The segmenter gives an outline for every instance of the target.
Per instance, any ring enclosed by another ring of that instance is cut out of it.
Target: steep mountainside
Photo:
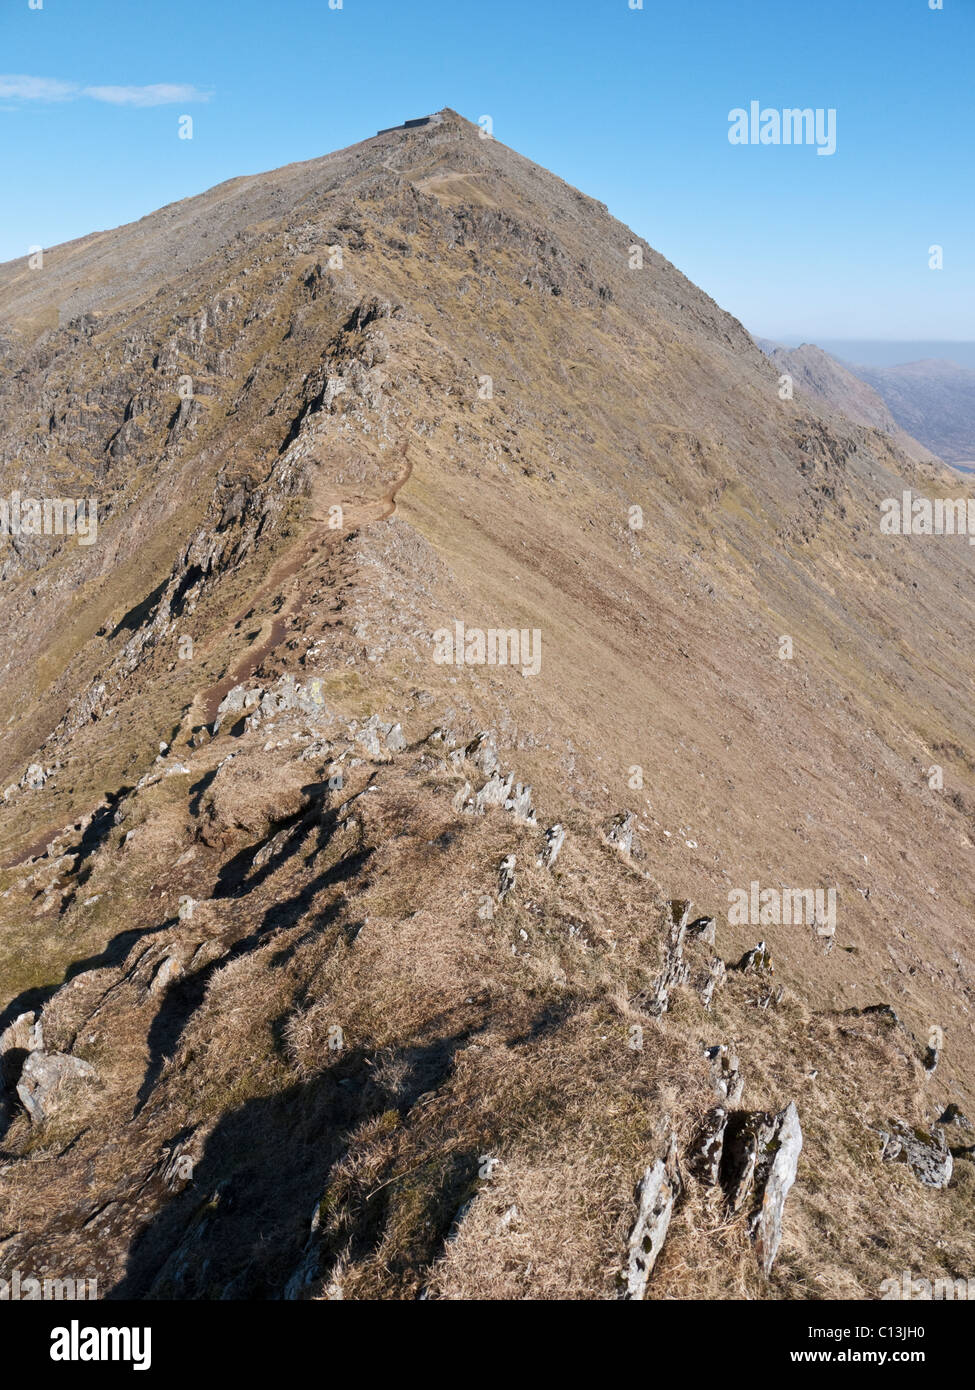
[[[889,433],[777,394],[778,372],[736,321],[594,201],[447,111],[429,125],[390,131],[325,158],[226,184],[134,223],[0,267],[0,496],[98,498],[98,539],[20,534],[0,542],[3,729],[0,764],[0,1275],[97,1277],[100,1295],[221,1298],[874,1297],[906,1267],[932,1278],[972,1272],[972,1137],[945,1107],[975,1108],[975,973],[970,940],[975,769],[975,554],[963,537],[881,535],[884,498],[959,493],[940,463],[907,457]],[[835,889],[835,926],[738,920],[734,892]],[[486,664],[477,632],[525,630],[517,661]],[[465,663],[441,661],[456,623],[466,624]]]

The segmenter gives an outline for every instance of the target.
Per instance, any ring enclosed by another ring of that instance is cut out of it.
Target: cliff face
[[[0,553],[4,739],[0,754],[0,1003],[5,1181],[0,1199],[0,1278],[10,1269],[98,1275],[100,1292],[187,1297],[879,1296],[881,1281],[923,1260],[931,1278],[971,1266],[971,1172],[961,1127],[935,1124],[949,1102],[973,1108],[971,910],[973,553],[962,537],[882,536],[880,502],[904,491],[957,496],[958,483],[881,432],[777,394],[778,374],[738,323],[592,200],[446,111],[440,124],[391,131],[323,159],[227,184],[134,223],[0,268],[0,496],[98,498],[98,537],[13,535]],[[755,884],[836,907],[794,926],[730,909]],[[894,1162],[898,1122],[927,1136],[924,1160]]]
[[[904,430],[891,413],[881,395],[844,364],[815,345],[804,344],[796,348],[788,348],[760,338],[758,344],[780,371],[792,378],[793,388],[809,395],[813,401],[831,415],[839,414],[847,419],[889,435],[902,451],[916,461],[937,462],[930,450]]]

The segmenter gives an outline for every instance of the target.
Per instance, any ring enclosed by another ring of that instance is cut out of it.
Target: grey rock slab
[[[17,1088],[17,1093],[34,1124],[41,1124],[66,1108],[79,1084],[93,1081],[96,1076],[94,1068],[81,1059],[67,1054],[49,1053],[38,1050],[30,1054],[25,1062]]]
[[[934,1188],[946,1188],[953,1172],[953,1159],[942,1129],[935,1127],[930,1131],[912,1127],[900,1121],[894,1121],[890,1131],[880,1131],[882,1143],[881,1155],[884,1161],[906,1163],[921,1183]]]
[[[621,1277],[620,1298],[627,1301],[643,1300],[652,1271],[667,1236],[675,1201],[681,1190],[676,1158],[676,1136],[672,1134],[666,1155],[646,1169],[637,1187],[637,1217],[628,1243],[626,1264]]]
[[[760,1200],[749,1220],[749,1229],[758,1259],[766,1276],[770,1274],[782,1237],[782,1221],[786,1198],[796,1179],[798,1162],[803,1140],[797,1109],[793,1101],[775,1118],[773,1135],[764,1155],[759,1154],[758,1173]]]

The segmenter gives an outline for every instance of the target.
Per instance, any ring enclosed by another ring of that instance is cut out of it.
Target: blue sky
[[[774,337],[975,339],[975,0],[944,0],[940,12],[923,0],[693,0],[587,0],[341,0],[215,0],[183,5],[170,0],[42,0],[3,1],[0,13],[0,260],[130,220],[228,178],[327,153],[410,117],[451,106],[472,120],[490,114],[497,137],[599,199],[756,333]],[[729,112],[754,100],[766,108],[836,108],[836,153],[821,157],[813,146],[729,144]],[[944,269],[928,269],[928,247],[943,246]],[[179,116],[193,116],[193,140],[178,139]]]

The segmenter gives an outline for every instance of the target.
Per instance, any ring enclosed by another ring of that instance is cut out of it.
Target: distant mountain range
[[[827,338],[816,334],[817,345],[833,357],[846,364],[855,363],[870,367],[888,367],[930,359],[937,359],[975,370],[975,340],[916,340],[844,339]],[[775,339],[785,347],[797,347],[805,339],[786,336]]]
[[[965,471],[975,471],[975,371],[950,360],[929,359],[886,366],[868,366],[842,361],[810,343],[793,349],[766,339],[755,340],[782,370],[793,376],[798,386],[826,406],[854,420],[883,430],[894,437],[904,450],[917,458],[928,452]]]
[[[885,368],[858,367],[850,369],[881,396],[899,425],[950,464],[975,468],[975,372],[948,361],[929,359]]]

